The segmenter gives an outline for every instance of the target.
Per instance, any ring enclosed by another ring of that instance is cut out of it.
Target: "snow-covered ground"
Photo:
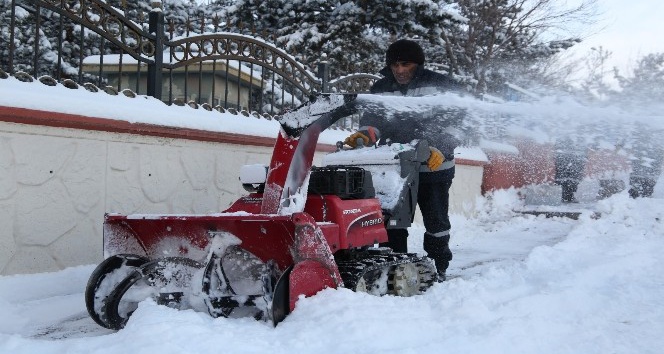
[[[451,280],[434,286],[425,294],[409,298],[377,297],[344,289],[328,289],[310,298],[300,299],[294,312],[275,329],[270,324],[249,319],[214,319],[204,313],[175,310],[143,300],[123,330],[115,332],[101,328],[88,317],[82,293],[95,264],[51,273],[0,277],[0,353],[276,353],[381,353],[524,353],[553,354],[662,353],[664,326],[664,181],[661,177],[653,198],[631,200],[625,191],[592,205],[577,220],[530,215],[514,212],[524,208],[516,190],[500,191],[478,202],[478,210],[473,219],[454,214],[451,246],[455,256],[448,271]],[[543,98],[540,102],[499,104],[477,101],[471,97],[448,96],[403,100],[371,98],[394,106],[394,110],[416,109],[424,104],[457,107],[468,111],[466,126],[479,135],[499,129],[509,137],[527,136],[541,142],[552,142],[561,137],[575,136],[599,148],[614,149],[621,139],[642,140],[635,127],[648,126],[653,133],[664,128],[661,107],[586,106],[568,98]],[[0,105],[85,115],[143,123],[274,137],[278,128],[276,122],[244,118],[182,107],[168,107],[147,97],[131,98],[20,83],[12,78],[0,81]],[[409,242],[412,251],[421,252],[423,226],[413,225]],[[325,132],[321,141],[342,141],[347,132]],[[661,143],[659,132],[654,137]]]
[[[469,219],[454,214],[452,247],[455,257],[449,270],[451,280],[434,286],[424,295],[407,298],[389,296],[377,297],[344,289],[327,289],[312,298],[300,299],[294,312],[275,328],[270,324],[249,319],[214,319],[203,313],[173,310],[148,300],[142,302],[123,330],[115,332],[98,327],[87,315],[82,294],[93,265],[72,268],[54,273],[0,277],[0,353],[300,353],[557,353],[661,353],[664,346],[664,256],[664,181],[660,180],[654,198],[632,200],[625,191],[593,206],[602,216],[594,219],[591,212],[583,213],[578,220],[528,215],[513,212],[523,207],[516,190],[500,191],[481,201],[477,216]],[[415,225],[411,230],[410,247],[421,253],[421,226]]]

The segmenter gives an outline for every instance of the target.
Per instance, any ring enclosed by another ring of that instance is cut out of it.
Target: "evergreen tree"
[[[260,31],[276,34],[276,43],[306,63],[312,71],[324,57],[331,65],[333,78],[361,71],[376,72],[384,66],[384,53],[388,45],[397,37],[419,38],[435,45],[441,45],[439,25],[449,25],[454,18],[442,8],[438,1],[416,1],[390,0],[377,1],[355,0],[338,1],[322,0],[271,0],[269,6],[262,5],[263,1],[249,0],[240,0],[227,10],[232,23],[246,23]]]
[[[321,0],[270,0],[269,4],[254,0],[239,0],[227,10],[232,23],[246,23],[260,31],[277,34],[276,42],[288,52],[293,53],[311,69],[324,57],[331,63],[333,78],[361,71],[376,72],[384,66],[384,53],[388,45],[397,38],[409,38],[419,40],[426,52],[429,64],[436,64],[437,69],[447,71],[459,77],[465,77],[474,82],[478,92],[500,92],[508,78],[524,77],[524,81],[540,75],[553,56],[575,44],[577,40],[571,36],[542,40],[542,34],[568,21],[587,16],[595,0],[584,0],[578,7],[569,9],[556,7],[553,0],[385,0],[376,1],[356,0],[333,1]]]
[[[44,21],[35,7],[28,4],[16,7],[12,18],[11,2],[4,1],[0,3],[0,23],[2,23],[0,33],[0,65],[7,71],[23,71],[36,77],[46,74],[50,74],[57,62],[57,53],[53,49],[56,45],[49,40],[49,36],[52,32],[48,22]],[[9,67],[11,55],[13,68]],[[41,20],[37,28],[37,19]],[[13,22],[14,28],[9,27]],[[13,47],[11,42],[13,37]]]

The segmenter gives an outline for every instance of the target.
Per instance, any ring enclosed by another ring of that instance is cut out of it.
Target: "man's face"
[[[415,73],[418,64],[412,62],[398,61],[391,64],[390,67],[394,76],[396,80],[399,84],[404,85],[408,84],[412,79]]]

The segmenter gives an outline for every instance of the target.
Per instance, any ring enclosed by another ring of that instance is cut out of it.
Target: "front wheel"
[[[111,324],[106,321],[103,311],[110,293],[130,274],[135,270],[149,261],[146,257],[130,254],[118,254],[107,258],[97,266],[91,275],[88,281],[85,292],[85,297],[86,307],[89,314],[94,321],[101,326],[107,328],[114,328]]]
[[[101,310],[101,319],[106,323],[108,328],[117,330],[123,328],[131,315],[137,308],[139,302],[147,298],[154,298],[158,304],[180,309],[188,306],[186,300],[191,292],[191,281],[194,275],[202,266],[199,262],[183,257],[167,257],[147,262],[131,272],[108,293],[105,303]]]
[[[275,327],[286,318],[290,311],[290,303],[289,280],[290,275],[294,267],[290,265],[279,278],[275,286],[271,304],[270,316]]]

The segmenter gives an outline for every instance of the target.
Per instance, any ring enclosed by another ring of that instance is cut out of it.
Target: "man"
[[[645,126],[639,126],[635,130],[631,148],[632,152],[631,161],[632,170],[629,179],[630,188],[628,192],[631,198],[651,197],[654,191],[657,182],[662,172],[662,164],[664,160],[664,149],[661,145],[659,138],[662,133]]]
[[[433,259],[437,268],[439,281],[445,280],[445,274],[452,256],[449,246],[450,232],[451,227],[448,214],[449,192],[455,172],[454,149],[460,142],[446,131],[444,121],[460,114],[452,111],[443,112],[440,111],[414,115],[406,113],[395,114],[392,118],[368,114],[363,115],[361,122],[363,126],[379,128],[382,141],[389,139],[393,142],[408,143],[415,139],[427,139],[431,147],[431,154],[427,162],[420,171],[419,185],[417,201],[421,211],[426,232],[424,236],[423,247],[429,257]],[[403,96],[421,96],[434,94],[450,90],[460,91],[460,85],[447,76],[423,68],[425,56],[421,47],[414,41],[402,39],[391,44],[386,53],[386,67],[379,72],[385,77],[375,82],[370,91],[375,94]],[[388,229],[389,246],[397,252],[407,252],[407,229]],[[354,147],[358,138],[362,138],[367,146],[372,140],[361,130],[346,139],[345,143]]]
[[[564,203],[577,203],[575,196],[578,186],[583,179],[586,159],[584,151],[573,142],[571,138],[567,137],[559,140],[555,145],[555,177],[554,182],[562,187],[561,201]]]

